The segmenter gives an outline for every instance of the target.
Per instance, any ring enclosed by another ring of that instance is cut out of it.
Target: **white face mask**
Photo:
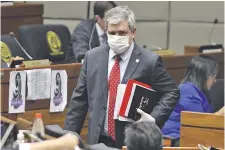
[[[130,45],[129,44],[129,36],[120,36],[107,34],[108,38],[108,44],[110,48],[111,49],[117,54],[121,54],[125,52],[127,50],[128,50]]]

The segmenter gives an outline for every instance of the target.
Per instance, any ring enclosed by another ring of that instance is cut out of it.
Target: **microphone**
[[[208,43],[212,44],[211,39],[212,34],[214,30],[215,25],[218,23],[218,19],[216,18],[215,17],[213,24],[213,26],[209,34],[208,39]]]
[[[152,46],[151,46],[150,50],[162,50],[162,48],[158,46],[154,45]]]
[[[150,45],[150,49],[148,50],[153,51],[158,50],[162,50],[162,48],[156,45]],[[145,49],[149,49],[147,47],[147,45],[143,45],[144,50]]]
[[[29,59],[33,60],[33,59],[26,51],[19,42],[16,38],[15,34],[12,32],[9,33],[10,35],[16,42],[19,46]]]

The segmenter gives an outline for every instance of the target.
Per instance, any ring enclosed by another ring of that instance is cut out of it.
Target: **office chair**
[[[21,44],[29,53],[35,60],[46,59],[48,59],[54,63],[58,64],[59,63],[65,63],[65,57],[68,50],[68,46],[71,39],[71,35],[67,27],[63,25],[47,25],[37,24],[35,25],[24,25],[20,26],[18,30],[19,36],[19,40]]]
[[[10,51],[11,52],[11,56],[14,57],[19,56],[24,58],[24,60],[29,60],[28,56],[27,56],[19,45],[16,41],[12,36],[13,35],[8,34],[6,35],[1,35],[1,42],[4,42],[2,43],[1,44],[1,53],[4,49],[5,53],[6,51]],[[3,58],[2,60],[4,61]]]

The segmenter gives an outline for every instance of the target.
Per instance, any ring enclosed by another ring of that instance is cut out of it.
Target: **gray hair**
[[[118,24],[122,21],[128,21],[129,27],[132,31],[134,29],[135,25],[135,16],[133,12],[130,8],[127,7],[129,6],[118,6],[116,7],[111,9],[105,14],[105,18],[106,28],[108,24],[108,23],[113,24]]]
[[[128,125],[125,129],[125,138],[124,142],[127,147],[127,150],[162,150],[162,144],[163,140],[162,136],[161,131],[154,122],[145,122],[136,122]]]

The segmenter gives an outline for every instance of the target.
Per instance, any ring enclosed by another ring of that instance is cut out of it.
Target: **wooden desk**
[[[211,114],[203,113],[189,112],[185,112],[185,111],[181,113],[181,119],[180,140],[180,146],[183,147],[197,146],[197,144],[201,144],[207,146],[212,146],[218,148],[224,148],[224,116]]]
[[[26,101],[25,112],[26,113],[14,114],[9,114],[8,111],[8,106],[9,86],[9,76],[11,71],[17,71],[35,69],[47,68],[51,68],[53,70],[66,70],[68,77],[68,82],[67,89],[68,87],[67,100],[68,101],[67,106],[69,105],[69,102],[72,95],[73,90],[76,86],[78,77],[80,72],[81,64],[62,64],[58,65],[53,65],[44,67],[26,68],[19,68],[15,69],[9,68],[0,70],[4,73],[4,77],[1,81],[1,110],[2,116],[4,116],[10,119],[15,120],[19,117],[23,118],[30,121],[34,121],[33,120],[35,113],[40,112],[43,114],[43,121],[45,125],[52,124],[57,124],[61,126],[62,127],[64,126],[64,122],[67,111],[67,107],[64,112],[58,113],[50,113],[49,111],[50,103],[50,99],[39,100],[33,101]],[[83,128],[81,132],[81,136],[85,141],[88,131],[88,123],[89,115],[87,115]]]
[[[14,32],[16,36],[17,34],[18,36],[18,27],[22,25],[29,24],[43,24],[43,18],[42,16],[44,11],[43,4],[26,3],[24,4],[15,4],[11,6],[1,6],[1,34],[9,34],[10,32]]]
[[[55,123],[59,124],[63,126],[64,118],[66,114],[66,110],[62,113],[49,113],[50,99],[39,100],[33,101],[26,101],[26,105],[25,110],[27,111],[23,114],[8,114],[8,108],[9,88],[9,76],[11,71],[13,71],[17,70],[17,71],[34,69],[34,68],[21,68],[15,69],[9,68],[7,69],[3,69],[0,71],[4,73],[3,81],[2,79],[1,82],[1,111],[2,115],[7,117],[13,120],[16,120],[17,116],[32,121],[35,113],[38,112],[42,112],[44,117],[44,123],[47,124],[55,124]],[[35,67],[36,70],[37,69],[46,68],[50,68],[53,70],[66,70],[68,77],[68,83],[67,87],[68,89],[67,98],[68,102],[67,106],[69,103],[69,101],[72,95],[73,90],[77,83],[77,80],[80,72],[81,64],[63,64],[61,65],[54,65],[43,67]]]
[[[1,112],[3,113],[8,112],[8,105],[9,87],[9,76],[11,71],[17,71],[34,69],[49,68],[50,68],[53,70],[66,70],[68,77],[68,103],[70,98],[71,98],[72,92],[77,83],[77,80],[80,72],[81,64],[61,64],[59,65],[53,65],[44,67],[26,68],[19,68],[15,69],[15,68],[2,69],[1,72],[5,73],[4,74],[3,80],[1,80],[1,105]],[[31,110],[45,109],[49,109],[49,99],[44,99],[46,100],[27,101],[26,102],[26,111]]]

